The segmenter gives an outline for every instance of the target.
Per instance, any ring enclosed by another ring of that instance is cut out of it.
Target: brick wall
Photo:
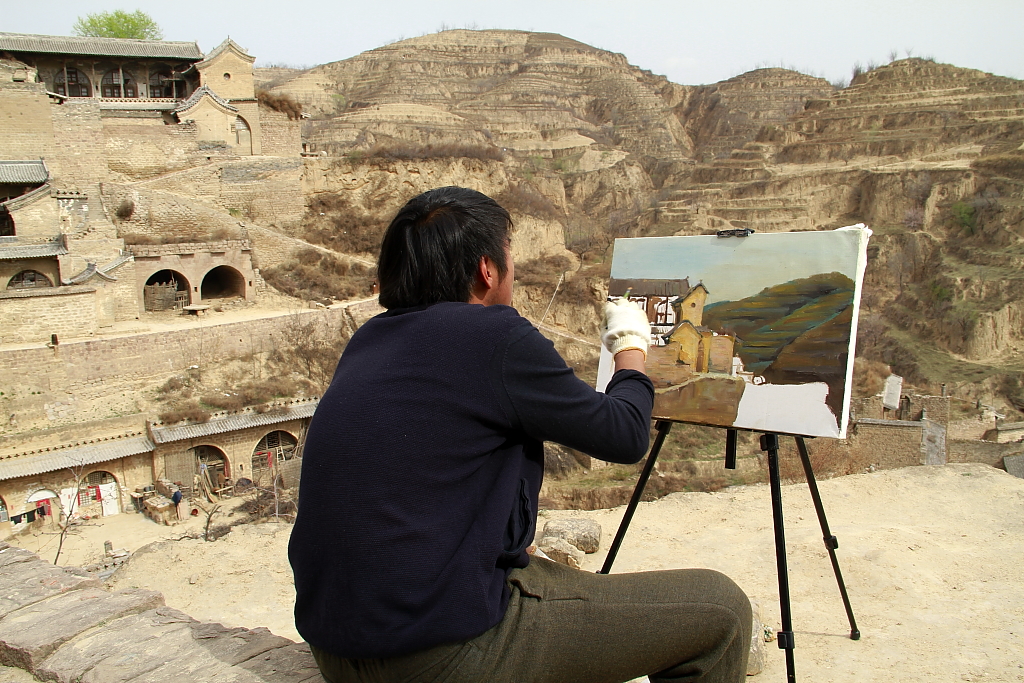
[[[277,156],[298,157],[301,151],[301,120],[289,120],[287,115],[262,107],[260,111],[260,117],[262,132],[262,154],[269,156]]]
[[[134,208],[129,219],[120,221],[118,228],[122,236],[132,234],[160,237],[172,235],[183,241],[190,239],[201,239],[218,232],[233,236],[239,233],[238,220],[229,215],[203,203],[183,196],[132,186],[103,182],[101,189],[103,203],[111,215],[124,203],[130,203]]]
[[[239,219],[283,226],[296,225],[305,213],[305,203],[301,181],[303,164],[300,158],[254,157],[221,161],[146,182],[137,188],[141,192],[155,190],[191,198],[194,203],[232,214],[235,226]]]
[[[59,206],[56,200],[48,196],[43,196],[11,212],[15,227],[15,234],[19,237],[51,239],[61,234],[61,227]]]
[[[197,322],[191,327],[156,333],[68,342],[62,341],[56,349],[47,348],[44,343],[49,340],[49,332],[38,338],[38,346],[0,350],[0,403],[6,415],[16,414],[16,424],[0,421],[0,434],[12,434],[34,425],[55,427],[80,421],[79,407],[99,400],[111,414],[130,414],[139,412],[132,392],[148,388],[193,364],[206,364],[240,356],[253,351],[266,352],[288,339],[297,319],[319,318],[333,330],[347,326],[347,309],[339,307],[306,311],[220,325]],[[77,307],[92,317],[94,309],[91,302]],[[124,387],[124,391],[110,392],[110,386]]]
[[[52,173],[56,171],[53,164],[54,150],[54,133],[50,113],[50,104],[43,85],[30,82],[17,83],[12,80],[14,70],[6,60],[0,60],[0,146],[0,159],[11,160],[24,160],[46,158]],[[34,68],[31,72],[34,80]]]
[[[48,341],[53,333],[63,336],[88,336],[96,331],[96,291],[95,287],[75,286],[17,292],[7,291],[0,294],[0,310],[4,323],[0,328],[0,343],[13,343],[33,340],[41,343]],[[30,367],[23,370],[31,372],[40,370]]]
[[[985,441],[972,441],[950,440],[948,444],[949,451],[948,462],[954,463],[973,462],[979,462],[1003,468],[1002,458],[1006,456],[1024,453],[1024,443],[997,443]]]
[[[56,183],[63,189],[75,189],[84,190],[87,185],[108,179],[104,131],[101,119],[98,100],[90,98],[69,98],[61,104],[50,104],[50,110],[53,124],[56,156],[59,160],[59,168],[51,169],[56,178]]]
[[[104,119],[105,149],[108,167],[113,174],[125,180],[141,180],[207,163],[205,153],[199,149],[196,125],[192,123],[184,124],[165,124],[161,118],[150,123],[144,123],[131,119]]]

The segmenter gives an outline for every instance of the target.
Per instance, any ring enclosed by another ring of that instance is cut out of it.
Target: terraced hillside
[[[317,163],[339,178],[381,173],[402,177],[402,159],[475,156],[499,163],[504,178],[492,191],[519,190],[544,201],[524,201],[514,210],[563,230],[565,246],[584,259],[584,275],[607,255],[607,245],[615,236],[698,234],[726,228],[750,228],[760,231],[820,230],[863,221],[875,229],[864,301],[860,350],[867,359],[888,364],[924,388],[946,383],[968,397],[1024,408],[1024,333],[1020,305],[1024,259],[1024,82],[923,59],[902,59],[857,76],[848,88],[836,91],[826,81],[783,69],[759,69],[707,87],[678,85],[629,64],[625,57],[549,33],[457,30],[403,41],[306,71],[266,73],[274,92],[299,99],[311,115],[304,136],[311,150],[329,155]],[[374,217],[373,203],[339,182],[306,186],[310,193]],[[376,184],[377,205],[390,209],[401,187]],[[531,255],[556,254],[559,244],[553,243]],[[482,182],[476,170],[467,182]],[[542,307],[546,296],[530,296]]]

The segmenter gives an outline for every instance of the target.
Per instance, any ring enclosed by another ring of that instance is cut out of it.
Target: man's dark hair
[[[444,301],[465,302],[469,300],[480,259],[486,255],[496,264],[501,278],[507,274],[506,249],[513,225],[508,212],[489,197],[477,191],[458,187],[443,187],[426,192],[413,198],[397,213],[384,234],[378,264],[379,302],[386,309],[422,306]]]

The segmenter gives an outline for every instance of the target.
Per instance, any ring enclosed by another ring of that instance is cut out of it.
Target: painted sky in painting
[[[689,279],[691,286],[702,280],[709,292],[707,303],[738,300],[756,294],[766,287],[817,274],[838,271],[858,281],[858,244],[863,233],[859,230],[835,230],[837,231],[756,234],[743,238],[736,237],[696,236],[619,239],[615,241],[612,278]]]

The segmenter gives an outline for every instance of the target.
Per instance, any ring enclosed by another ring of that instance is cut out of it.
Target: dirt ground
[[[817,683],[879,681],[1024,681],[1024,584],[1020,576],[1024,552],[1024,482],[989,466],[971,464],[908,468],[850,476],[819,482],[831,529],[840,541],[838,555],[862,638],[853,642],[806,484],[786,485],[783,492],[798,679]],[[266,626],[274,633],[298,640],[291,618],[293,594],[286,550],[290,527],[284,523],[241,526],[214,543],[191,539],[170,541],[139,554],[109,581],[112,588],[144,587],[162,591],[168,603],[200,619],[247,627]],[[686,567],[710,567],[727,573],[761,604],[765,623],[780,629],[770,495],[766,485],[751,485],[710,493],[677,493],[639,507],[613,570],[617,572]],[[138,515],[120,515],[83,527],[69,542],[66,559],[80,563],[100,555],[104,539],[133,551],[153,540],[180,538],[185,528],[160,527]],[[588,512],[542,511],[542,519],[581,516],[599,521],[605,531],[601,551],[586,558],[584,570],[597,571],[623,512],[621,508]],[[768,666],[755,680],[785,681],[784,653],[768,642]]]

